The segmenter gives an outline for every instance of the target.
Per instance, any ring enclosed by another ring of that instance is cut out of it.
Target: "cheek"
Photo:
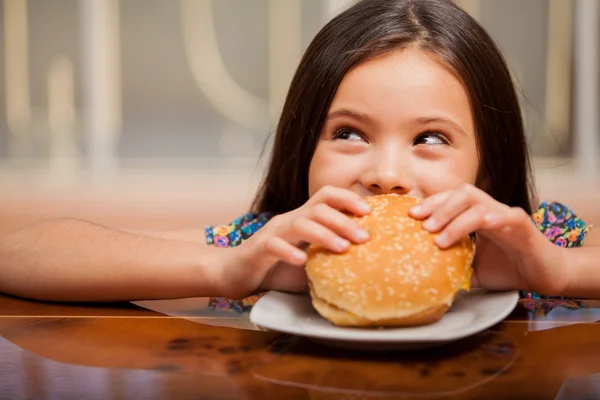
[[[327,148],[327,144],[318,145],[309,167],[309,197],[325,186],[335,186],[349,189],[357,179],[359,172],[357,169],[360,165],[355,158],[331,150]]]
[[[474,185],[476,182],[478,167],[477,163],[465,163],[464,159],[447,160],[434,167],[430,165],[419,168],[415,168],[415,179],[419,184],[421,190],[426,197],[441,192],[455,189],[466,183]]]

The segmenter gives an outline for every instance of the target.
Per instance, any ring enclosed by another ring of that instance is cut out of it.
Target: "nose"
[[[412,187],[410,167],[408,162],[405,162],[405,158],[393,151],[388,151],[383,154],[374,155],[373,159],[369,166],[365,170],[361,184],[373,194],[386,194],[390,193],[401,194],[405,194],[409,193]]]

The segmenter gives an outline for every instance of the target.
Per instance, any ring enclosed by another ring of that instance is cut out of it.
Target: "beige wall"
[[[246,209],[261,173],[256,159],[276,120],[277,109],[297,60],[316,32],[335,11],[353,0],[109,0],[97,2],[86,0],[4,0],[0,2],[0,136],[0,231],[21,226],[37,219],[62,216],[82,217],[115,226],[142,227],[190,227],[229,220]],[[520,86],[530,141],[541,168],[536,169],[542,198],[560,199],[594,214],[598,181],[580,180],[571,151],[572,131],[572,76],[570,47],[572,3],[559,0],[463,0],[459,1],[488,29],[503,49]],[[213,65],[214,59],[222,62],[217,75],[194,64],[195,58],[205,61],[200,66]],[[90,155],[109,158],[98,166],[97,174],[90,174]],[[558,168],[563,161],[553,158],[565,156],[571,161],[566,168]],[[88,140],[94,133],[99,141],[93,146]],[[114,148],[110,144],[110,135],[115,135]],[[95,69],[91,65],[112,67]]]
[[[34,175],[29,175],[28,184],[20,182],[20,190],[8,190],[10,186],[17,187],[16,183],[11,183],[5,176],[0,198],[0,233],[20,228],[41,219],[66,217],[86,219],[113,227],[145,229],[178,229],[203,227],[207,224],[228,222],[248,209],[257,185],[259,174],[231,172],[224,172],[213,174],[170,172],[158,172],[150,175],[147,170],[127,173],[105,185],[91,184],[85,182],[65,184],[63,186],[42,184]],[[600,186],[598,182],[577,178],[568,167],[543,165],[537,169],[537,185],[541,200],[552,200],[564,202],[570,206],[589,223],[600,226]]]

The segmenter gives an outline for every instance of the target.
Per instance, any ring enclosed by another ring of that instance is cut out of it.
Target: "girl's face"
[[[478,170],[478,160],[473,119],[468,97],[460,82],[432,57],[417,49],[407,48],[359,65],[344,77],[333,100],[321,133],[309,170],[309,196],[327,185],[349,189],[363,196],[384,193],[406,194],[421,198],[443,191],[453,189],[465,183],[475,184]]]

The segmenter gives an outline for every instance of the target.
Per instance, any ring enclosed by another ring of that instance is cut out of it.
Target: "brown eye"
[[[363,135],[359,132],[353,129],[349,128],[341,128],[336,131],[333,136],[334,141],[335,140],[342,140],[359,141],[364,140],[364,139]]]
[[[450,142],[445,136],[440,133],[436,132],[427,132],[420,135],[415,139],[414,144],[417,145],[448,145]]]
[[[354,141],[365,140],[365,139],[362,133],[361,133],[355,129],[349,128],[339,128],[333,135],[333,139],[336,140],[349,140]]]

